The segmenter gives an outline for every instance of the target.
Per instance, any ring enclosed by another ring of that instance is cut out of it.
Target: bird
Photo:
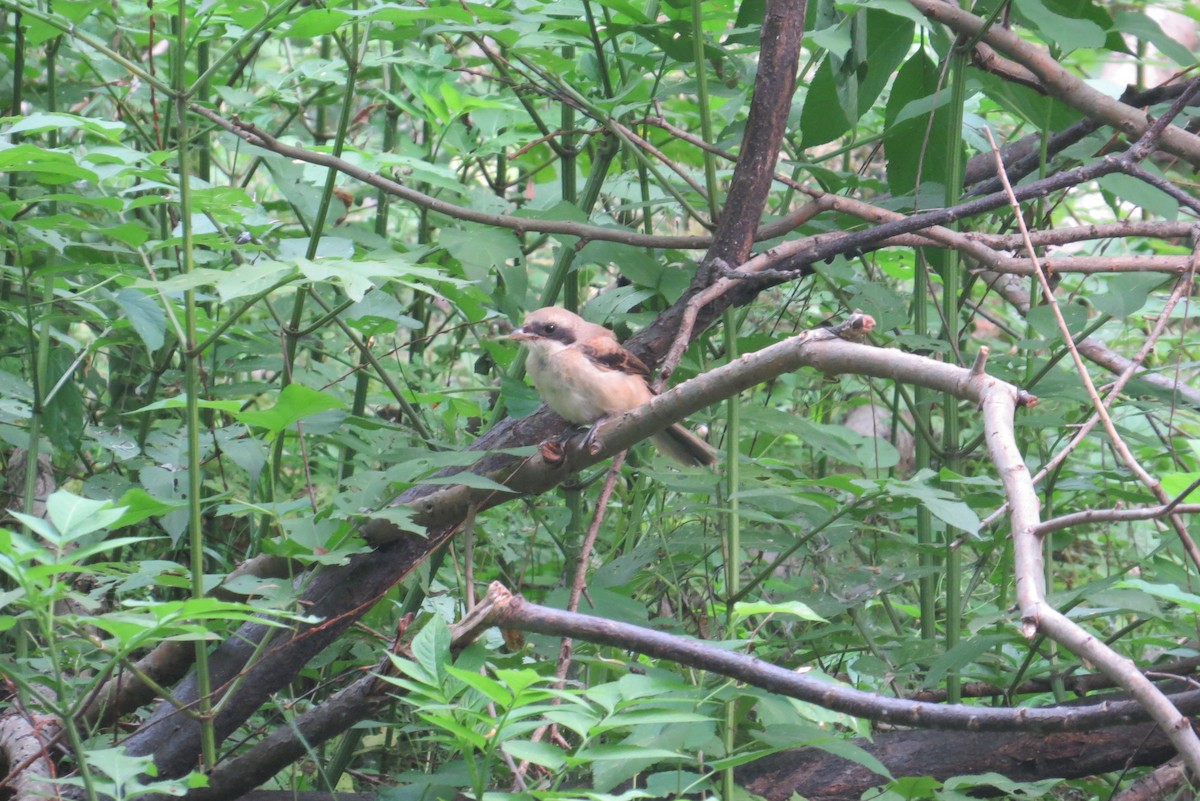
[[[570,423],[592,426],[589,438],[600,421],[639,408],[656,395],[648,384],[649,368],[636,356],[621,345],[612,331],[600,325],[588,322],[576,314],[560,307],[544,307],[528,314],[521,327],[514,330],[508,337],[523,344],[528,350],[527,372],[543,401]],[[697,435],[677,423],[650,437],[659,450],[680,464],[691,466],[713,466],[718,462],[715,450]]]

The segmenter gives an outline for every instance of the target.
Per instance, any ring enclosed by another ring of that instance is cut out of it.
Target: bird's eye
[[[547,334],[552,333],[556,330],[556,325],[552,323],[548,323],[544,325],[544,330]]]

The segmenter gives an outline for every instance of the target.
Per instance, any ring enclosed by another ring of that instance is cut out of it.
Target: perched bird
[[[655,396],[648,384],[649,370],[643,362],[619,344],[613,332],[603,326],[587,322],[576,314],[558,307],[545,307],[529,314],[522,325],[509,338],[522,342],[528,349],[527,371],[542,399],[563,418],[578,425],[592,425],[609,417],[630,411],[650,401]],[[683,465],[716,465],[715,449],[681,425],[674,424],[650,438],[660,451]]]

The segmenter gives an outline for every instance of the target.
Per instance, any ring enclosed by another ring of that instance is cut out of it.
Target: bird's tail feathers
[[[715,449],[695,434],[679,424],[675,424],[651,437],[656,447],[663,453],[684,466],[715,466],[718,460]]]

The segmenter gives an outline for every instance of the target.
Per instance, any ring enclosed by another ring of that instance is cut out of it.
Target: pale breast
[[[543,400],[562,417],[576,424],[589,424],[604,417],[628,411],[648,401],[652,396],[642,377],[605,369],[598,369],[576,350],[565,348],[553,354],[531,352],[527,367],[529,374]]]

